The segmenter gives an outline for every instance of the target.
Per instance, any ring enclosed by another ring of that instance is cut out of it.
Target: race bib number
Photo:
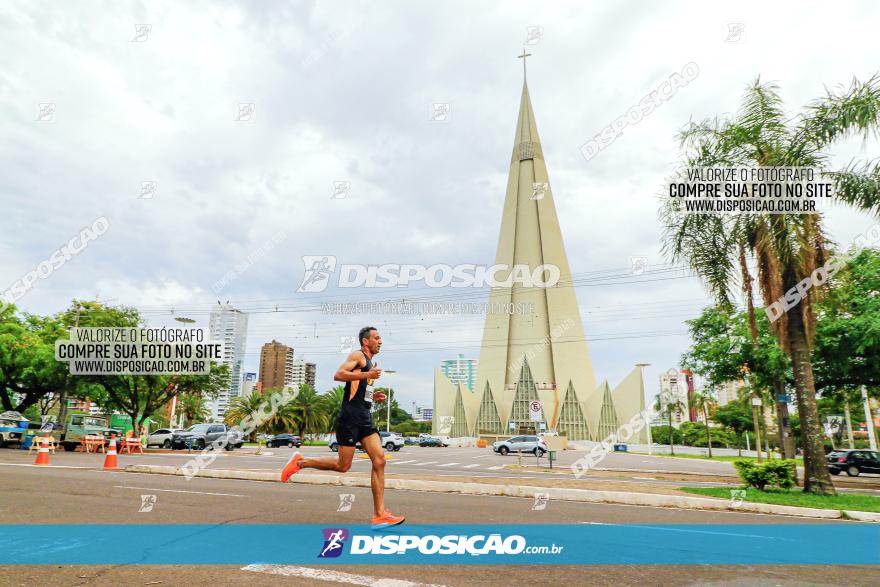
[[[367,385],[365,391],[364,400],[369,403],[373,403],[373,395],[374,389],[373,387],[374,379],[367,379]]]

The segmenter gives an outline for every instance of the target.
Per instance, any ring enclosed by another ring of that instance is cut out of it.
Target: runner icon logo
[[[343,551],[345,542],[349,535],[348,530],[341,528],[326,528],[322,530],[324,538],[323,547],[318,556],[320,558],[334,558],[340,556]]]

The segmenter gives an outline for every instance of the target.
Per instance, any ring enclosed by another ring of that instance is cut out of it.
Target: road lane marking
[[[150,488],[127,486],[114,486],[115,488],[132,489],[138,490],[159,491],[181,493],[206,495],[223,496],[227,496],[246,497],[246,495],[225,493],[206,492],[196,491],[178,490],[155,488]]]
[[[432,585],[391,578],[381,578],[365,575],[360,575],[329,570],[298,566],[286,565],[253,564],[241,568],[240,570],[278,575],[307,578],[323,581],[373,587],[444,587],[440,585]]]
[[[405,461],[397,461],[396,464],[401,464],[414,463],[418,461],[416,460],[407,460]]]
[[[767,540],[778,540],[791,543],[792,539],[776,537],[777,536],[761,535],[747,534],[735,532],[722,532],[663,527],[639,525],[639,529],[645,529],[674,532],[692,533],[712,535],[732,536],[741,537],[755,538]],[[624,527],[628,525],[625,524],[606,523],[590,522],[580,522],[583,524],[600,525]]]
[[[0,465],[7,466],[33,467],[46,468],[74,469],[91,469],[97,467],[91,466],[76,466],[54,465],[35,465],[31,463],[0,463]]]
[[[448,467],[460,464],[461,463],[454,462],[450,462],[452,463],[446,463],[438,465],[438,467]]]
[[[490,465],[489,470],[499,470],[504,468],[504,466],[491,466]]]
[[[478,467],[481,465],[477,464],[471,464],[461,467],[464,468],[473,468]]]
[[[426,465],[435,464],[439,462],[437,461],[427,461],[425,462],[418,462],[413,465],[416,466],[422,466]]]

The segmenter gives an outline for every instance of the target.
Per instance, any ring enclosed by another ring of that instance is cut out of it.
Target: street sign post
[[[540,422],[543,420],[542,413],[542,407],[540,401],[531,401],[529,404],[529,413],[530,421],[535,422]]]

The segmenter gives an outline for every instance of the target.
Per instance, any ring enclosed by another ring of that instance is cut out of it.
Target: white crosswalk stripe
[[[471,464],[461,467],[464,468],[473,468],[478,467],[481,465],[477,464]]]
[[[414,466],[421,466],[439,463],[436,461],[428,461],[426,462],[418,462],[414,463]]]
[[[460,464],[456,462],[450,462],[452,463],[447,463],[438,465],[438,467],[448,467]]]
[[[395,461],[391,460],[393,461],[389,461],[389,462],[397,464],[405,464],[418,462],[415,460]]]
[[[505,468],[502,466],[492,466],[488,468],[491,470],[499,470]]]

